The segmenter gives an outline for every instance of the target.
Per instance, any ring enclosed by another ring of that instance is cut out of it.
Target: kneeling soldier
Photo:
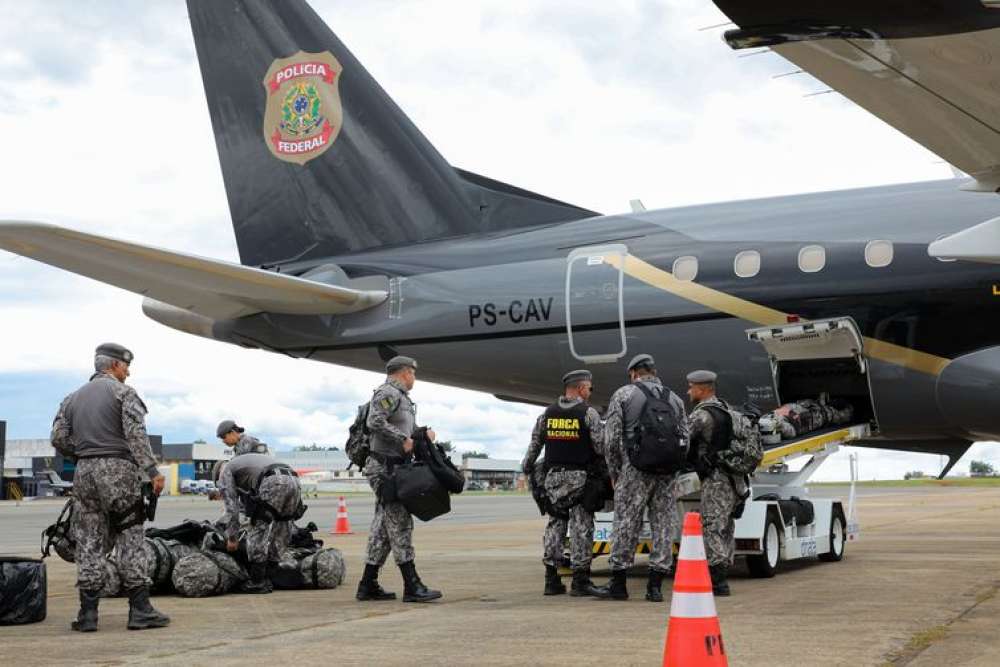
[[[590,575],[594,528],[594,513],[585,508],[582,501],[588,478],[588,470],[603,453],[600,414],[586,403],[593,389],[592,374],[585,370],[576,370],[563,376],[564,394],[539,417],[533,430],[530,445],[522,465],[525,475],[531,475],[541,450],[545,448],[545,488],[554,511],[567,512],[562,516],[550,515],[543,537],[543,561],[546,570],[544,595],[555,595],[567,592],[556,572],[563,555],[563,539],[569,529],[570,558],[573,575],[571,595],[586,596],[595,594]]]
[[[239,518],[241,508],[252,524],[246,538],[246,548],[250,579],[241,589],[248,593],[270,593],[272,588],[267,572],[268,562],[278,562],[288,545],[292,522],[304,514],[305,508],[302,503],[299,481],[295,472],[287,465],[267,455],[250,453],[235,457],[224,466],[220,480],[225,509],[227,550],[234,553],[238,548]]]

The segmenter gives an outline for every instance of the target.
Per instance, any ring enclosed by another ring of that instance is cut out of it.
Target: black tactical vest
[[[546,466],[550,467],[585,468],[595,459],[592,443],[591,434],[585,419],[589,407],[583,401],[569,408],[564,408],[557,403],[547,408],[543,418],[542,441],[544,445]]]

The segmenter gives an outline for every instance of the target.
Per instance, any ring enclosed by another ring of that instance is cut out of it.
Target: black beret
[[[386,363],[386,370],[388,373],[392,373],[402,368],[407,367],[412,368],[416,370],[418,368],[417,363],[414,359],[406,356],[395,356]]]
[[[631,371],[638,367],[643,366],[651,368],[655,368],[655,361],[651,354],[638,354],[631,359],[626,370]]]
[[[717,379],[717,373],[707,370],[697,370],[687,374],[687,382],[694,384],[708,384],[715,383]]]
[[[106,343],[98,346],[95,352],[95,356],[104,356],[121,361],[127,364],[131,363],[134,357],[133,353],[123,346],[113,343]]]
[[[220,422],[217,428],[217,437],[220,438],[231,431],[235,431],[242,434],[245,430],[237,425],[235,421],[231,420],[225,420]]]
[[[562,381],[564,385],[567,385],[583,381],[592,381],[593,376],[591,372],[584,369],[567,372],[563,377]]]

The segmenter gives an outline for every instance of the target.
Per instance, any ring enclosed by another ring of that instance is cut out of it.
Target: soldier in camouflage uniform
[[[739,501],[733,479],[719,464],[717,453],[729,448],[732,430],[727,405],[716,396],[715,384],[717,377],[714,372],[701,370],[688,374],[688,394],[694,407],[689,419],[691,461],[701,481],[701,496],[700,507],[705,548],[715,596],[730,596],[727,572],[734,562],[735,542],[735,524],[733,513]]]
[[[394,499],[383,500],[383,492],[395,466],[404,462],[413,452],[413,434],[416,428],[415,405],[408,395],[415,382],[417,363],[410,357],[396,356],[386,363],[387,379],[375,392],[369,407],[367,427],[371,434],[371,452],[364,471],[377,499],[366,549],[365,569],[356,594],[358,600],[390,600],[396,597],[394,593],[386,592],[378,583],[378,573],[391,551],[404,579],[404,602],[427,602],[441,597],[441,591],[427,589],[416,572],[412,540],[413,522],[412,517],[403,504]],[[434,432],[428,428],[427,436],[432,442],[435,437]]]
[[[77,461],[73,492],[76,502],[73,524],[76,547],[80,609],[71,629],[83,632],[97,631],[99,594],[105,587],[106,562],[112,549],[116,549],[123,589],[129,597],[128,629],[143,629],[167,626],[171,619],[153,608],[149,601],[149,582],[143,541],[145,517],[141,486],[149,478],[157,495],[163,490],[164,478],[158,471],[145,429],[146,407],[134,389],[126,384],[133,354],[121,345],[109,343],[97,347],[94,362],[95,372],[87,383],[64,399],[53,422],[51,441],[57,451]]]
[[[245,429],[239,426],[232,420],[224,420],[217,426],[217,435],[227,447],[233,447],[233,457],[248,453],[269,454],[267,445],[251,435],[245,433]]]
[[[606,457],[611,478],[614,484],[614,515],[611,557],[612,578],[609,585],[596,589],[601,598],[623,600],[628,599],[626,580],[628,568],[633,564],[644,515],[648,514],[652,541],[646,599],[655,603],[663,600],[661,589],[663,579],[671,570],[673,558],[671,538],[677,519],[675,484],[676,474],[655,474],[638,470],[632,464],[625,450],[627,438],[631,437],[637,427],[646,398],[636,384],[643,383],[648,390],[662,397],[666,395],[680,426],[686,421],[683,401],[663,385],[656,375],[655,362],[651,355],[641,354],[633,358],[627,367],[630,383],[617,390],[610,400],[606,415],[605,434]]]
[[[220,479],[227,523],[225,530],[228,552],[237,551],[240,528],[239,514],[241,510],[251,520],[251,527],[246,535],[246,551],[249,564],[249,582],[242,588],[245,593],[269,593],[273,590],[266,573],[269,562],[278,562],[288,545],[291,532],[291,522],[300,517],[303,509],[298,477],[288,465],[278,462],[272,457],[263,454],[247,453],[233,458],[223,467]]]
[[[598,412],[587,404],[593,388],[592,374],[584,369],[563,375],[564,394],[539,417],[532,432],[531,442],[521,466],[525,474],[532,475],[541,450],[545,448],[545,489],[554,510],[567,513],[562,516],[550,514],[543,538],[543,561],[546,570],[544,595],[564,594],[566,590],[559,578],[557,569],[563,555],[564,537],[569,529],[571,567],[573,571],[572,596],[593,595],[594,587],[590,577],[593,545],[594,514],[580,503],[588,478],[588,469],[597,457],[603,457],[603,429]]]

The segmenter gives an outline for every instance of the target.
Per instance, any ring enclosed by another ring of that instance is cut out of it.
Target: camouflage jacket
[[[395,379],[390,378],[376,390],[371,401],[366,424],[372,435],[371,446],[373,452],[386,455],[403,456],[402,446],[405,440],[411,437],[416,427],[415,407],[404,385]]]
[[[233,456],[236,456],[249,453],[269,454],[268,446],[253,436],[243,433],[239,438],[233,449]]]

